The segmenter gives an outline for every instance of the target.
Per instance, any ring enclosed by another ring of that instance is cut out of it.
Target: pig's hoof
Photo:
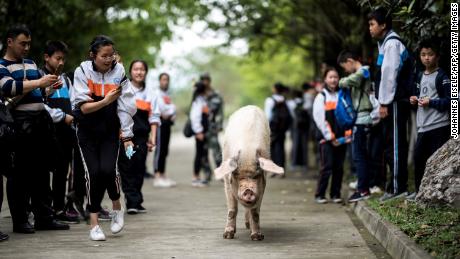
[[[264,235],[260,233],[255,233],[251,234],[251,237],[252,241],[260,241],[264,239]]]
[[[223,235],[223,238],[226,239],[232,239],[234,238],[235,232],[233,231],[225,231]]]
[[[246,229],[250,229],[250,223],[249,222],[245,222]]]

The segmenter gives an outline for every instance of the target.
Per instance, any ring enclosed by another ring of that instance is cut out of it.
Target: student
[[[426,70],[418,76],[416,94],[410,97],[410,103],[414,106],[418,106],[416,118],[417,126],[417,139],[414,154],[415,176],[415,186],[416,192],[406,197],[409,199],[414,199],[420,187],[428,158],[448,140],[450,135],[450,104],[451,88],[448,74],[439,67],[439,50],[432,41],[424,41],[419,44],[420,59]]]
[[[280,82],[274,84],[272,88],[272,95],[265,100],[264,110],[268,120],[271,132],[271,142],[270,147],[272,159],[277,165],[284,168],[285,166],[285,151],[284,146],[286,134],[287,130],[291,127],[292,121],[293,120],[288,108],[284,94],[286,94],[289,89]],[[277,174],[272,174],[271,177],[275,177]]]
[[[410,113],[410,105],[408,100],[410,95],[410,91],[405,91],[410,87],[405,79],[411,74],[404,65],[409,58],[408,52],[398,35],[392,29],[392,21],[391,17],[386,10],[380,8],[372,12],[368,15],[369,29],[372,38],[377,39],[379,54],[377,61],[377,65],[378,71],[376,75],[375,88],[375,93],[380,106],[379,111],[383,129],[383,137],[385,140],[385,162],[390,168],[391,180],[387,182],[386,193],[379,199],[382,201],[407,195],[407,181],[408,177],[407,164],[408,156],[407,125]]]
[[[353,130],[352,145],[353,161],[355,165],[358,179],[357,188],[356,192],[350,196],[348,202],[355,202],[370,197],[370,180],[372,177],[371,172],[375,172],[376,169],[371,167],[376,163],[372,163],[373,159],[371,149],[376,139],[381,138],[380,133],[372,130],[373,122],[371,114],[373,107],[370,100],[371,84],[369,66],[363,66],[358,56],[352,52],[344,50],[338,56],[337,62],[349,76],[340,79],[338,87],[350,89],[352,102],[354,108],[357,113],[356,121]]]
[[[146,163],[147,153],[155,147],[156,142],[157,128],[160,123],[160,118],[159,101],[156,95],[151,95],[146,88],[145,82],[148,69],[147,63],[142,60],[135,60],[131,62],[129,69],[130,76],[135,95],[137,111],[133,118],[134,122],[133,130],[134,136],[132,140],[135,146],[136,152],[131,160],[124,155],[126,151],[121,146],[118,163],[122,181],[122,188],[125,195],[126,205],[128,214],[146,213],[146,209],[142,206],[143,200],[143,196],[141,191],[144,179],[144,174],[146,170]]]
[[[307,158],[308,130],[309,130],[310,116],[308,112],[304,107],[305,106],[303,97],[305,92],[295,89],[291,91],[291,99],[287,101],[288,107],[293,118],[293,122],[291,126],[291,136],[292,140],[291,155],[291,164],[293,169],[297,169],[301,171],[306,171]]]
[[[69,90],[72,86],[70,80],[65,73],[58,75],[60,84],[52,88],[45,88],[45,107],[53,119],[57,141],[56,164],[52,179],[52,197],[53,209],[58,220],[69,223],[78,223],[78,216],[72,215],[64,211],[65,203],[67,176],[68,178],[69,169],[72,159],[73,148],[76,142],[75,136],[75,132],[72,128],[73,118],[71,114],[71,108]],[[54,74],[58,67],[65,65],[65,60],[68,50],[67,45],[61,41],[50,41],[46,43],[44,51],[44,66],[40,71],[42,75]]]
[[[212,151],[212,156],[216,167],[219,167],[222,161],[222,153],[220,144],[218,138],[218,134],[223,130],[224,110],[224,104],[223,99],[217,91],[212,87],[211,82],[211,78],[209,73],[205,73],[200,76],[200,80],[206,87],[206,98],[207,104],[209,108],[209,114],[208,118],[209,124],[209,129],[206,136],[208,148]],[[209,182],[211,179],[211,175],[208,176],[210,177],[205,180]]]
[[[208,120],[209,116],[209,108],[206,101],[206,85],[199,81],[194,86],[193,99],[189,117],[190,117],[192,129],[195,135],[196,147],[196,152],[194,162],[194,172],[192,182],[192,186],[197,187],[204,187],[208,185],[211,172],[208,159],[208,149],[206,136],[209,126]],[[200,171],[203,167],[205,174],[205,179],[203,180],[200,179]]]
[[[51,133],[54,131],[52,121],[44,106],[42,93],[40,89],[48,87],[58,81],[58,77],[54,75],[41,75],[35,63],[31,60],[25,58],[30,50],[31,40],[31,32],[24,26],[13,26],[8,30],[4,39],[5,55],[0,60],[0,88],[4,97],[15,98],[12,102],[14,107],[12,113],[17,140],[15,142],[15,167],[8,178],[7,185],[8,202],[13,222],[13,232],[31,234],[38,230],[64,230],[69,229],[68,225],[58,223],[54,218],[53,212],[49,206],[50,188],[49,184],[50,158],[54,158],[56,150],[50,149],[50,143],[54,137]],[[34,227],[29,222],[27,208],[29,204],[30,199],[35,221]]]
[[[90,60],[84,61],[74,72],[74,91],[70,94],[77,124],[77,139],[85,169],[88,204],[90,215],[90,239],[94,241],[106,240],[98,221],[98,213],[101,209],[101,203],[106,189],[112,202],[112,213],[111,232],[115,234],[120,232],[124,226],[124,212],[120,200],[120,178],[117,165],[120,143],[127,150],[126,156],[131,157],[133,153],[133,119],[136,109],[133,89],[125,74],[123,66],[115,61],[114,43],[108,36],[98,35],[91,41],[89,51]]]
[[[176,116],[176,107],[172,101],[170,96],[168,92],[170,80],[169,74],[165,73],[161,73],[159,76],[159,80],[160,86],[158,91],[159,103],[161,115],[161,125],[159,129],[159,133],[157,136],[157,147],[155,157],[155,176],[153,186],[156,187],[164,187],[166,188],[175,186],[176,182],[166,177],[165,173],[166,165],[166,159],[168,154],[170,138],[171,134],[171,128],[174,123]]]
[[[349,135],[339,129],[336,120],[334,113],[337,103],[337,94],[339,78],[338,72],[335,68],[329,67],[325,70],[324,77],[324,89],[315,97],[313,108],[313,116],[317,129],[317,141],[319,142],[320,162],[320,175],[315,196],[315,201],[321,205],[328,202],[325,195],[328,185],[329,179],[332,175],[330,191],[330,197],[334,203],[341,203],[341,188],[343,173],[343,167],[346,150],[346,144],[351,141]]]

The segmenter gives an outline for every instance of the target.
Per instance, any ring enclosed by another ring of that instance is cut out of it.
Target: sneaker
[[[356,191],[358,192],[354,192],[349,198],[348,201],[349,203],[356,202],[362,200],[368,199],[370,196],[370,194],[366,192],[367,193],[363,193]]]
[[[169,181],[166,180],[168,179],[162,178],[156,178],[158,179],[154,179],[153,184],[154,187],[164,188],[168,188],[172,186],[171,185]]]
[[[316,203],[320,204],[324,204],[328,203],[328,200],[324,197],[316,197],[315,200]]]
[[[99,225],[97,225],[90,230],[90,235],[89,235],[91,240],[94,241],[105,241],[106,239],[106,238],[102,230]]]
[[[139,214],[140,213],[146,213],[147,211],[148,210],[141,205],[140,205],[136,208]]]
[[[139,212],[140,211],[136,208],[128,208],[127,210],[127,214],[132,215],[138,214]]]
[[[106,209],[102,208],[100,212],[98,214],[98,219],[101,221],[110,221],[111,219],[110,212]]]
[[[178,184],[176,182],[168,178],[165,178],[165,180],[169,183],[170,187],[174,187]]]
[[[197,179],[192,181],[192,186],[195,187],[205,187],[205,186],[201,180]]]
[[[206,187],[207,186],[209,186],[210,181],[208,180],[203,180],[201,181],[202,185]]]
[[[8,235],[3,233],[0,231],[0,242],[3,241],[7,240],[9,237]]]
[[[79,216],[71,213],[61,211],[56,214],[55,218],[57,221],[69,224],[78,224],[79,222]]]
[[[399,198],[407,196],[407,192],[405,192],[397,194],[389,193],[385,192],[379,199],[380,202],[384,202],[392,199]]]
[[[358,188],[357,187],[358,181],[356,180],[357,181],[350,182],[348,186],[349,186],[349,188],[354,190]]]
[[[118,233],[123,229],[124,225],[124,213],[123,209],[119,210],[113,210],[111,214],[112,218],[111,225],[111,231],[113,234],[117,234]]]
[[[379,194],[383,193],[382,189],[380,187],[376,186],[370,188],[370,193],[373,194]]]
[[[343,202],[343,200],[339,197],[333,197],[332,200],[332,202],[338,204]]]

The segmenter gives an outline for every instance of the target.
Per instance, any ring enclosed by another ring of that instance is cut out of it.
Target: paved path
[[[153,189],[151,180],[147,180],[144,186],[145,206],[149,211],[146,215],[126,215],[126,226],[123,232],[116,236],[109,234],[109,223],[101,223],[108,240],[104,242],[93,242],[88,240],[88,226],[84,223],[72,226],[70,231],[42,231],[32,235],[11,234],[11,222],[6,201],[0,218],[0,229],[10,234],[10,241],[0,243],[0,258],[162,258],[377,258],[382,258],[373,240],[360,233],[362,227],[354,227],[353,218],[344,206],[334,204],[318,205],[313,202],[314,180],[291,173],[284,179],[269,179],[261,211],[261,227],[266,239],[260,242],[250,241],[249,231],[245,229],[242,210],[238,216],[236,239],[225,241],[222,237],[226,216],[226,207],[222,182],[215,182],[208,188],[191,188],[192,161],[194,153],[192,140],[176,136],[173,140],[169,160],[169,175],[178,182],[178,187],[169,189]],[[110,202],[105,200],[104,205],[109,206]]]

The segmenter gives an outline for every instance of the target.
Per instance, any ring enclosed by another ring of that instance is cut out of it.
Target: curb
[[[357,217],[361,220],[368,230],[381,244],[393,258],[405,258],[409,259],[426,258],[434,258],[421,248],[403,232],[399,228],[385,220],[381,216],[366,205],[364,201],[360,201],[352,205],[353,212],[357,215]]]

